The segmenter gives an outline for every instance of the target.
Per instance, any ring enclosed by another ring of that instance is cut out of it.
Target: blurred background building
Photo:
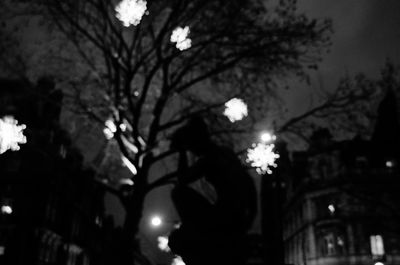
[[[103,197],[106,191],[95,180],[95,171],[83,167],[81,153],[72,145],[69,136],[59,125],[62,97],[61,91],[54,89],[54,85],[50,80],[41,79],[36,86],[20,80],[0,80],[0,117],[12,116],[27,127],[24,132],[28,142],[17,152],[7,151],[0,156],[0,264],[20,265],[24,264],[62,264],[75,265],[106,264],[106,249],[110,248],[112,239],[115,235],[112,220],[105,216]]]
[[[400,130],[396,97],[393,91],[389,90],[380,105],[374,132],[370,140],[364,140],[359,137],[345,141],[334,141],[326,128],[315,131],[309,149],[305,151],[293,153],[289,170],[280,176],[286,187],[284,191],[285,200],[282,204],[282,231],[285,263],[299,265],[391,265],[400,264],[400,173],[399,169],[400,157]]]

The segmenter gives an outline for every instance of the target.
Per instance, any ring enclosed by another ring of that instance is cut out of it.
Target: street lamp
[[[269,132],[265,131],[260,134],[260,138],[263,143],[268,143],[276,140],[276,136]]]
[[[157,216],[154,216],[152,217],[150,222],[153,227],[157,227],[161,226],[163,222],[161,218],[162,217],[155,215]]]

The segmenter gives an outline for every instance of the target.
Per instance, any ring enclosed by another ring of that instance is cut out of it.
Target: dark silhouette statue
[[[236,155],[231,149],[219,146],[212,141],[205,123],[201,118],[193,118],[184,126],[177,130],[173,136],[171,146],[179,151],[178,180],[172,192],[172,198],[182,222],[182,226],[170,235],[169,244],[172,251],[181,257],[187,265],[208,264],[220,264],[234,265],[244,264],[245,244],[245,236],[255,217],[257,207],[255,186],[252,179]],[[188,164],[188,154],[192,156],[195,160],[189,168]]]

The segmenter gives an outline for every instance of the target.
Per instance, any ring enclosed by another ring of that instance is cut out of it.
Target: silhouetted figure
[[[193,118],[188,124],[177,130],[173,137],[172,147],[179,150],[178,182],[172,193],[172,198],[182,222],[182,226],[170,235],[170,247],[174,253],[181,256],[187,265],[206,264],[217,264],[238,265],[244,263],[245,246],[244,239],[246,232],[250,227],[256,214],[256,193],[253,181],[233,151],[227,148],[219,146],[212,142],[205,123],[201,118]],[[196,160],[192,166],[188,166],[187,153],[193,155]]]

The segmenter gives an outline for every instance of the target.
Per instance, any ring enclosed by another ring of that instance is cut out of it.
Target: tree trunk
[[[146,168],[142,168],[140,173],[135,177],[136,181],[133,187],[133,191],[128,195],[123,198],[123,203],[126,213],[125,221],[123,228],[124,250],[123,265],[134,265],[136,262],[140,264],[151,264],[146,257],[142,255],[140,247],[140,242],[137,236],[139,231],[140,222],[143,214],[144,203],[147,192],[147,172]]]

